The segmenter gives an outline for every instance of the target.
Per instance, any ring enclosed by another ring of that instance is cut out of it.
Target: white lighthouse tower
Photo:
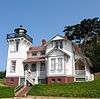
[[[24,80],[24,67],[23,62],[27,57],[27,52],[32,45],[32,38],[28,35],[26,34],[27,32],[26,28],[25,30],[21,25],[20,27],[15,29],[14,31],[15,32],[11,34],[7,34],[8,50],[7,66],[6,69],[6,84],[11,86],[15,86],[19,84],[20,84],[21,81]]]

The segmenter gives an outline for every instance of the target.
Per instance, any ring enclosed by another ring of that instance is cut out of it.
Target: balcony
[[[14,33],[10,33],[12,34],[7,34],[7,39],[18,38],[19,37],[23,37],[30,41],[31,42],[32,42],[32,38],[28,35],[25,33],[20,34]]]
[[[85,70],[75,70],[75,78],[85,78]]]

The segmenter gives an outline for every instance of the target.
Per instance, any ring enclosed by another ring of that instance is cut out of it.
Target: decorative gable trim
[[[63,53],[69,57],[70,57],[68,54],[60,49],[55,48],[53,49],[45,55],[48,56],[53,52],[56,51],[59,51]]]
[[[47,45],[52,41],[56,41],[53,39],[57,37],[57,36],[64,40],[65,38],[61,35],[58,34],[56,35],[50,39],[47,43]]]

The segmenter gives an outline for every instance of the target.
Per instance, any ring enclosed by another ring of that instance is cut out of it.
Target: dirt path
[[[20,97],[8,98],[1,98],[4,99],[100,99],[100,98],[76,98],[64,97],[54,97],[42,96],[28,96],[26,97]]]

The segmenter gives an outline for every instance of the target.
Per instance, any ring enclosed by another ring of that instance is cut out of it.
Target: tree
[[[99,18],[95,17],[96,18],[83,19],[85,20],[80,21],[80,23],[75,25],[69,26],[67,26],[65,27],[63,32],[65,32],[65,34],[68,38],[70,40],[75,41],[79,40],[80,42],[77,43],[82,47],[82,51],[86,57],[89,57],[92,62],[94,67],[94,71],[95,71],[99,70],[100,72],[100,69],[96,69],[96,68],[100,68],[100,22]],[[84,40],[83,41],[83,42],[80,41]]]

